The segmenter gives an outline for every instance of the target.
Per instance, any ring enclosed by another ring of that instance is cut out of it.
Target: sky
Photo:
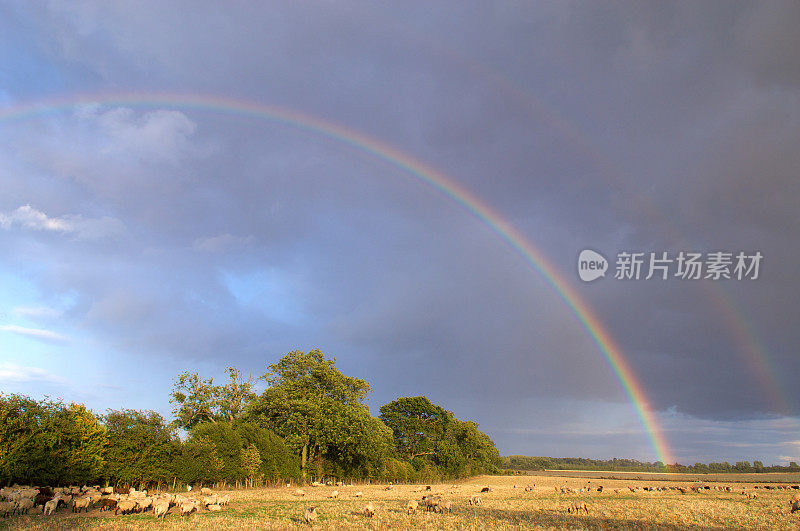
[[[168,398],[175,376],[187,369],[219,380],[229,364],[257,377],[288,351],[320,348],[343,372],[369,381],[371,413],[396,397],[423,394],[489,433],[501,453],[695,462],[757,460],[776,465],[800,460],[800,343],[797,233],[800,228],[800,5],[796,2],[435,2],[6,2],[0,12],[0,391],[83,402],[99,413],[118,408],[153,409],[171,418]],[[757,274],[693,279],[676,276],[681,251],[700,253],[705,268],[714,252],[762,256]],[[606,275],[588,282],[579,278],[578,255],[589,248],[606,259]],[[621,253],[644,253],[641,278],[616,279]],[[671,259],[667,276],[645,279],[651,255]]]

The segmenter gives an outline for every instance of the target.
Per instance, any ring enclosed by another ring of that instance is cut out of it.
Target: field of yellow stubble
[[[319,515],[313,529],[717,529],[800,529],[800,513],[790,514],[789,499],[799,491],[755,489],[766,484],[797,484],[800,479],[769,474],[715,477],[718,481],[698,481],[698,476],[671,475],[668,480],[642,474],[625,474],[599,473],[562,473],[580,477],[566,477],[562,475],[484,476],[455,483],[433,484],[431,492],[453,502],[452,514],[433,514],[421,509],[409,516],[404,508],[410,499],[420,500],[425,493],[422,485],[396,485],[389,491],[385,485],[359,485],[339,487],[303,487],[305,497],[295,495],[296,486],[287,487],[229,491],[232,497],[230,507],[219,513],[205,511],[182,518],[172,509],[165,521],[156,521],[151,514],[111,516],[98,510],[79,516],[63,511],[52,519],[37,515],[6,519],[0,526],[11,529],[310,529],[302,517],[305,507],[316,506]],[[628,487],[677,485],[686,487],[699,484],[731,485],[733,492],[714,490],[683,494],[677,491],[631,492]],[[577,489],[592,485],[592,492],[564,494],[556,490],[562,486]],[[365,517],[361,511],[371,501],[377,512],[373,518]],[[589,512],[571,513],[568,508],[585,503]],[[472,506],[467,502],[474,493],[482,497],[480,506]],[[329,497],[335,489],[340,493],[336,500]],[[758,493],[755,499],[742,494],[743,489],[746,493]],[[598,485],[605,487],[602,493],[595,491]],[[487,485],[491,492],[479,493]]]

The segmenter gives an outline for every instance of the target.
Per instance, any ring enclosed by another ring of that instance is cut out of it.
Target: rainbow
[[[173,94],[160,93],[143,96],[139,94],[87,95],[36,103],[15,105],[0,109],[0,120],[5,122],[71,110],[78,106],[93,104],[141,107],[168,106],[181,109],[220,112],[264,119],[321,135],[373,156],[401,170],[456,203],[485,225],[527,262],[555,291],[576,317],[603,355],[633,406],[649,439],[657,460],[667,464],[674,462],[666,439],[655,416],[649,407],[646,395],[619,347],[604,327],[600,320],[555,266],[518,231],[488,205],[454,180],[439,171],[385,143],[343,126],[286,108],[216,96]]]

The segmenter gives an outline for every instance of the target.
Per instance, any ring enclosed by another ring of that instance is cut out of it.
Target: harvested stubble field
[[[453,484],[433,484],[431,492],[453,502],[452,514],[427,513],[421,508],[414,514],[406,514],[405,506],[409,499],[420,500],[425,493],[421,485],[396,485],[390,490],[385,490],[386,485],[359,485],[339,487],[304,487],[305,497],[295,496],[296,486],[289,487],[231,491],[231,506],[218,513],[204,511],[181,518],[173,507],[165,521],[158,521],[150,514],[111,516],[96,509],[86,515],[77,516],[63,510],[53,517],[34,515],[5,519],[0,526],[7,529],[227,529],[308,529],[302,517],[305,506],[316,506],[319,515],[314,528],[319,529],[618,529],[800,529],[800,513],[790,514],[789,498],[800,491],[755,489],[756,485],[799,484],[800,478],[770,478],[768,474],[760,474],[758,484],[733,475],[718,482],[704,481],[704,485],[731,485],[733,492],[714,490],[682,494],[676,490],[650,492],[641,490],[632,493],[628,487],[699,485],[695,476],[670,475],[669,479],[620,479],[611,472],[595,473],[605,478],[563,472],[558,475],[484,476]],[[563,486],[578,490],[591,485],[593,491],[563,494],[556,490]],[[361,511],[371,501],[377,511],[374,517],[366,518]],[[576,514],[567,511],[572,505],[585,503],[589,511]],[[476,493],[482,498],[479,506],[469,506],[468,499]],[[328,498],[334,489],[339,491],[338,499]],[[746,493],[758,493],[755,499],[742,494],[743,489]],[[492,489],[487,493],[479,493],[485,485]],[[598,484],[603,486],[603,493],[595,491]],[[359,490],[363,497],[354,497]]]

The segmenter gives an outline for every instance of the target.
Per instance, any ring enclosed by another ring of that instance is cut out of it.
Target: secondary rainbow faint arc
[[[355,130],[286,108],[215,96],[160,93],[162,94],[117,94],[83,95],[45,102],[16,105],[0,110],[0,120],[6,121],[72,109],[78,106],[95,104],[129,106],[162,106],[223,112],[263,118],[314,132],[375,156],[404,171],[459,204],[494,232],[539,273],[567,305],[601,351],[634,407],[644,427],[658,460],[666,464],[673,462],[666,439],[648,404],[646,396],[618,346],[591,309],[552,264],[516,229],[495,212],[483,201],[443,173],[383,142],[367,136]]]

